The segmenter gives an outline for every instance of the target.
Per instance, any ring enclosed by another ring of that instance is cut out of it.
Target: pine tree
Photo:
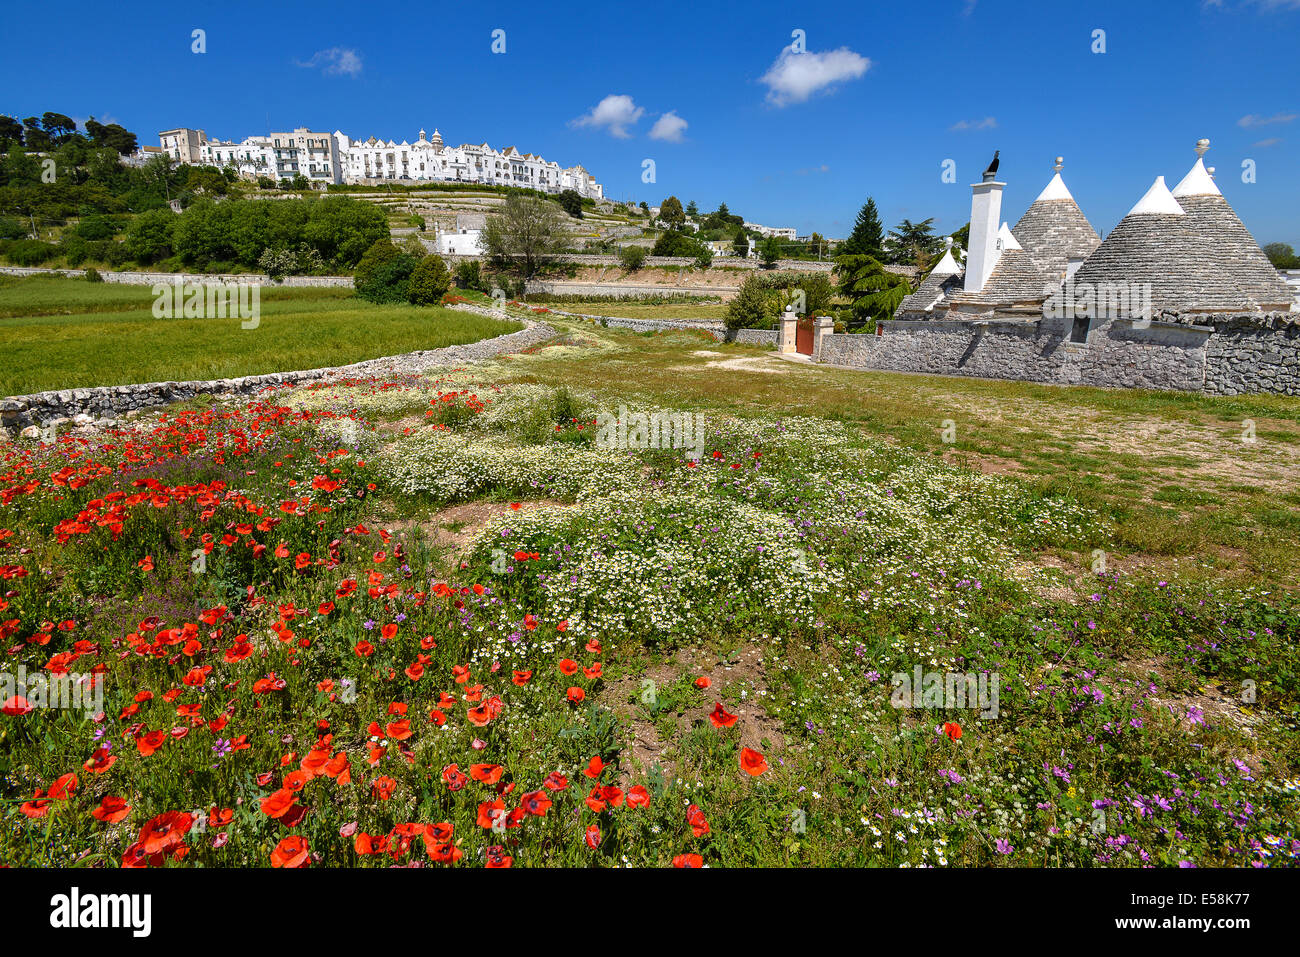
[[[885,257],[883,246],[884,230],[873,198],[869,197],[858,213],[854,228],[850,236],[836,251],[841,255],[864,255],[883,262]]]

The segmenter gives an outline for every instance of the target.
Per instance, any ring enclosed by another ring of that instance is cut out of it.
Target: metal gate
[[[814,319],[810,316],[798,319],[796,330],[796,352],[811,356],[813,352],[814,336]]]

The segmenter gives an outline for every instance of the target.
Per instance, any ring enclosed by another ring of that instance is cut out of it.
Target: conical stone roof
[[[1012,231],[1016,238],[1044,275],[1051,279],[1064,280],[1070,260],[1085,260],[1100,244],[1101,240],[1064,184],[1058,169],[1051,181],[1023,215]]]
[[[1173,195],[1187,215],[1185,225],[1208,238],[1215,245],[1214,258],[1219,267],[1229,272],[1239,287],[1264,311],[1289,309],[1294,297],[1290,288],[1282,278],[1221,193],[1198,158],[1192,169],[1173,191]]]
[[[1158,177],[1150,190],[1113,230],[1076,272],[1073,283],[1109,284],[1131,288],[1133,283],[1150,284],[1152,313],[1171,312],[1253,311],[1259,307],[1219,258],[1216,237],[1190,224],[1190,218],[1165,185],[1162,177]]]

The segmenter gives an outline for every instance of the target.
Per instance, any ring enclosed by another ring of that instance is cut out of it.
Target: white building
[[[512,146],[498,152],[486,143],[447,146],[437,129],[430,139],[422,129],[416,142],[353,138],[337,130],[332,134],[298,128],[290,132],[274,132],[266,137],[249,137],[240,142],[207,139],[204,131],[182,128],[160,132],[161,148],[176,161],[222,167],[233,165],[247,179],[265,175],[277,180],[291,179],[300,173],[313,183],[456,182],[528,188],[554,194],[570,189],[587,198],[603,199],[603,188],[582,165],[565,168],[532,153],[523,153]]]
[[[272,132],[270,136],[276,179],[292,179],[301,173],[312,183],[338,184],[343,182],[342,164],[337,142],[331,134],[311,131],[305,128],[297,128],[290,132]]]
[[[487,143],[447,146],[437,129],[430,139],[422,129],[416,142],[383,140],[374,137],[364,140],[354,139],[338,130],[333,134],[342,164],[344,181],[351,183],[377,183],[389,180],[415,182],[428,181],[457,182],[529,188],[553,194],[571,188],[584,197],[603,198],[603,189],[582,166],[565,169],[534,154],[521,152],[512,146],[500,151],[491,148]]]
[[[796,229],[792,227],[770,227],[755,223],[748,222],[744,222],[744,228],[751,231],[759,233],[762,237],[775,237],[781,239],[786,239],[792,241],[796,240]]]
[[[160,132],[160,146],[173,160],[188,164],[197,164],[202,161],[201,150],[206,141],[205,131],[199,129],[180,128]]]
[[[242,178],[255,179],[260,176],[278,179],[275,151],[270,137],[248,137],[241,142],[208,140],[201,149],[201,162],[220,168],[233,167]]]

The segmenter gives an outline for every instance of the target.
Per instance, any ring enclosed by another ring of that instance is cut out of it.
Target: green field
[[[239,319],[155,319],[151,287],[87,283],[82,279],[42,278],[0,279],[0,346],[6,359],[0,373],[0,396],[17,395],[65,388],[222,378],[342,365],[368,359],[471,342],[517,330],[523,326],[441,308],[372,305],[355,297],[351,290],[328,288],[263,288],[258,327],[244,330]]]

